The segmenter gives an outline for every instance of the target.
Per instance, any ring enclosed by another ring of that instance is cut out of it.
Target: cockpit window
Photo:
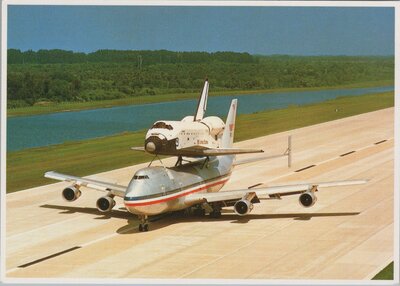
[[[167,124],[164,122],[156,122],[152,127],[152,129],[156,128],[163,129],[173,130],[173,127],[171,125]]]
[[[134,175],[133,179],[136,180],[144,179],[148,179],[150,178],[146,175],[138,176],[139,175]]]

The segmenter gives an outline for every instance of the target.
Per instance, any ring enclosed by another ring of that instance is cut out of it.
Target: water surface
[[[126,131],[135,131],[148,128],[156,121],[161,119],[168,120],[179,120],[188,115],[193,115],[197,106],[197,99],[189,100],[126,106],[69,112],[7,118],[7,151],[14,151],[34,147],[44,146],[71,141],[81,140],[116,134]],[[206,116],[214,115],[225,117],[232,99],[238,98],[238,114],[247,114],[265,110],[285,108],[292,104],[301,105],[320,102],[336,98],[340,96],[354,96],[395,90],[393,86],[350,89],[327,90],[292,92],[285,92],[228,96],[218,96],[209,98]]]

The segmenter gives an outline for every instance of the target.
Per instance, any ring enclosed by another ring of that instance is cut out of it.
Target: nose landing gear
[[[148,221],[148,217],[146,216],[140,216],[139,218],[141,222],[139,225],[139,231],[142,232],[147,232],[149,229]]]

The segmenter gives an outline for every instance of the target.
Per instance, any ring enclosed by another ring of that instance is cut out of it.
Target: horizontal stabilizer
[[[288,137],[288,146],[284,153],[280,154],[272,155],[264,155],[250,158],[238,160],[234,163],[235,166],[245,164],[256,162],[264,160],[279,158],[284,157],[288,157],[288,165],[289,169],[291,167],[292,155],[291,139],[291,135],[289,136]]]
[[[263,156],[252,158],[245,159],[239,160],[238,160],[233,164],[236,166],[244,164],[252,163],[257,162],[264,160],[279,158],[288,156],[284,154],[282,155],[277,155]]]

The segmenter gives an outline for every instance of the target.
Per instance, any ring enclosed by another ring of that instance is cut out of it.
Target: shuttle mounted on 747
[[[354,180],[314,183],[307,183],[220,191],[229,179],[235,166],[264,159],[268,157],[260,157],[236,162],[236,155],[240,154],[264,152],[260,149],[248,149],[234,148],[233,144],[237,106],[237,99],[232,100],[225,123],[218,117],[204,117],[206,110],[209,84],[207,80],[200,97],[195,115],[186,117],[179,121],[156,121],[146,134],[144,147],[131,149],[142,151],[155,155],[168,155],[177,156],[177,162],[173,167],[157,166],[151,166],[138,170],[132,178],[128,186],[119,185],[91,179],[62,174],[52,171],[45,173],[45,177],[62,181],[67,181],[72,184],[62,191],[62,196],[68,201],[74,201],[80,197],[82,186],[105,192],[106,195],[98,199],[96,205],[100,212],[110,212],[115,205],[114,196],[123,198],[126,209],[140,219],[139,231],[148,231],[148,217],[163,213],[188,209],[193,209],[201,214],[209,213],[211,217],[217,217],[221,215],[221,208],[233,206],[235,213],[241,216],[248,214],[252,211],[254,204],[260,203],[260,198],[279,199],[284,196],[293,195],[298,195],[300,204],[305,207],[311,207],[317,201],[316,194],[319,188],[363,184],[367,180]],[[290,160],[291,146],[284,155]]]
[[[156,121],[146,134],[145,143],[144,147],[133,147],[132,150],[145,151],[151,154],[160,155],[195,157],[214,156],[251,153],[259,153],[264,151],[260,149],[239,149],[221,145],[222,141],[223,132],[225,128],[229,128],[229,132],[233,132],[234,126],[234,122],[227,125],[218,117],[214,116],[204,117],[207,105],[209,85],[208,80],[206,80],[199,100],[196,112],[193,116],[186,116],[180,121],[166,121],[164,120]]]

